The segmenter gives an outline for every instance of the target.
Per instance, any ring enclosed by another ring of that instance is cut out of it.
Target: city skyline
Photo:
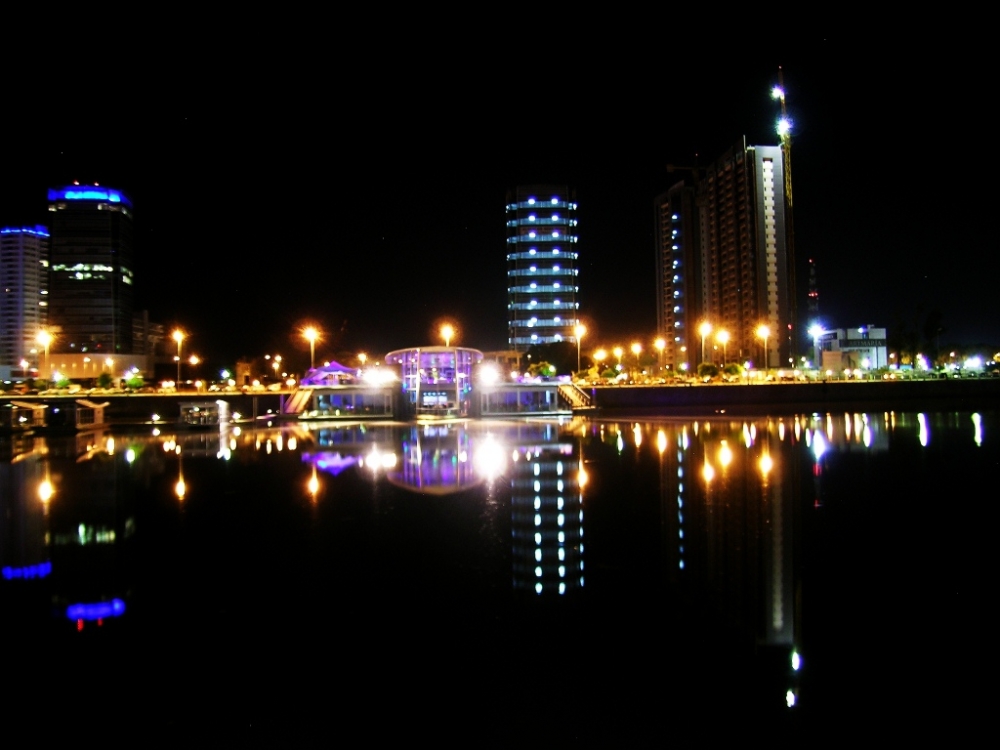
[[[784,61],[759,59],[723,79],[700,74],[669,76],[662,95],[631,98],[618,85],[578,83],[577,127],[542,139],[536,133],[506,132],[501,122],[482,118],[503,87],[491,81],[453,102],[447,81],[418,95],[411,77],[389,84],[386,101],[369,110],[358,109],[361,91],[345,92],[338,132],[329,131],[319,103],[306,100],[295,113],[257,112],[245,99],[209,100],[204,87],[165,87],[156,118],[123,112],[113,139],[103,136],[104,125],[73,90],[51,91],[49,109],[79,114],[80,126],[61,130],[17,125],[1,148],[7,174],[0,199],[0,225],[44,225],[47,188],[94,180],[125,191],[135,204],[135,306],[166,326],[186,329],[190,347],[215,360],[259,356],[268,351],[309,358],[298,329],[310,322],[324,329],[316,353],[366,349],[375,356],[415,343],[438,343],[437,326],[445,318],[457,325],[456,343],[486,350],[505,348],[507,336],[503,196],[519,183],[572,184],[579,200],[580,316],[588,328],[586,345],[621,343],[656,336],[653,199],[681,179],[685,167],[707,165],[739,138],[766,146],[779,143],[773,129],[779,107],[768,97],[782,63],[793,132],[799,308],[805,311],[805,263],[813,258],[818,269],[820,320],[827,327],[915,325],[935,307],[942,312],[942,343],[991,343],[999,340],[992,279],[978,268],[988,254],[986,192],[961,190],[975,181],[973,158],[947,156],[947,170],[933,167],[948,114],[927,106],[926,92],[943,75],[914,47],[905,51],[892,86],[876,92],[858,84],[864,65],[842,45],[822,43],[815,52]],[[420,101],[421,127],[399,127],[398,113]],[[975,68],[958,83],[966,93],[977,90],[985,75]],[[970,129],[982,128],[971,100]],[[624,67],[610,72],[653,79]],[[250,82],[236,82],[237,92],[249,92]]]

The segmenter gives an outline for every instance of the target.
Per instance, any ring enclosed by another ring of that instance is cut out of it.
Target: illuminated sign
[[[131,207],[131,201],[120,191],[106,188],[77,186],[71,186],[61,189],[49,189],[47,198],[51,201],[105,201],[111,203],[121,203]]]

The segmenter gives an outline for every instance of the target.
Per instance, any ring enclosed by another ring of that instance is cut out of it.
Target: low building
[[[889,366],[886,328],[867,325],[851,329],[836,329],[823,332],[816,340],[818,358],[821,362],[821,369],[838,373],[849,370],[875,370]]]

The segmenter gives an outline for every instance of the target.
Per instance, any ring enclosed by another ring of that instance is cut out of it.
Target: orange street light
[[[310,326],[303,330],[303,336],[310,342],[310,369],[315,369],[315,343],[319,337],[319,333],[315,327]]]

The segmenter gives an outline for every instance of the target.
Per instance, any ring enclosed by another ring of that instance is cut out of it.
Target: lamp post
[[[176,384],[179,388],[181,377],[181,359],[182,343],[186,335],[180,329],[175,329],[172,334],[172,337],[177,345],[177,354],[176,356],[177,368]]]
[[[711,324],[706,321],[700,324],[699,331],[701,337],[702,348],[701,355],[701,362],[705,362],[705,340],[712,330]]]
[[[814,365],[817,370],[820,370],[822,364],[820,360],[819,339],[824,335],[824,330],[822,326],[818,324],[814,324],[809,328],[808,332],[813,340],[814,348]]]
[[[22,368],[23,372],[23,379],[27,381],[27,369],[30,363],[26,359],[22,359],[19,364]]]
[[[725,368],[727,360],[727,346],[730,336],[727,330],[720,330],[716,336],[716,340],[724,346],[723,368]]]
[[[654,346],[658,352],[658,366],[661,373],[663,369],[662,355],[666,345],[665,339],[659,336],[654,342]]]
[[[44,352],[44,366],[46,374],[46,381],[50,380],[51,374],[49,371],[49,347],[53,339],[52,335],[47,331],[43,330],[38,333],[36,338],[37,342],[43,346]]]
[[[581,366],[581,340],[586,332],[586,327],[579,323],[575,326],[574,330],[577,346],[577,372],[579,373]]]
[[[319,334],[316,328],[310,326],[303,330],[303,336],[310,342],[310,369],[315,369],[315,341],[319,338]]]
[[[766,325],[761,325],[756,329],[757,336],[763,339],[764,345],[764,369],[767,370],[769,366],[769,360],[768,339],[770,335],[770,328]]]
[[[638,376],[640,369],[639,356],[642,350],[642,346],[638,342],[634,342],[631,346],[631,350],[634,355],[636,359],[636,376]]]

